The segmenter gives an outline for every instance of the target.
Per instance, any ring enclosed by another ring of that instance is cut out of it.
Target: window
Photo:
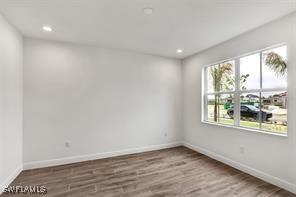
[[[204,75],[204,93],[203,104],[204,108],[203,112],[203,121],[217,124],[254,129],[272,133],[276,133],[286,135],[287,133],[287,47],[282,45],[281,46],[259,51],[246,56],[243,56],[205,67],[203,71]]]

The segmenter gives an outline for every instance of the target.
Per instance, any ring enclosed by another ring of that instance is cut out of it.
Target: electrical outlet
[[[245,148],[244,147],[240,147],[239,152],[240,150],[240,154],[244,154],[245,152]]]
[[[65,141],[65,146],[66,148],[70,148],[71,145],[69,141],[67,141],[66,143]]]

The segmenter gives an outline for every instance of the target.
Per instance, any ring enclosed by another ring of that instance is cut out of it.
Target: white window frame
[[[287,61],[288,59],[288,47],[286,43],[281,43],[273,46],[258,50],[248,53],[232,58],[231,58],[204,66],[202,69],[202,78],[201,76],[202,84],[202,99],[201,97],[202,105],[201,109],[202,113],[201,116],[202,120],[201,121],[208,124],[228,127],[241,129],[251,131],[280,136],[288,136],[288,111],[287,114],[287,133],[279,133],[274,131],[266,130],[261,128],[261,108],[259,114],[259,129],[254,128],[244,127],[240,125],[240,95],[244,93],[259,93],[260,98],[259,101],[261,106],[261,93],[265,92],[269,92],[284,91],[288,93],[288,87],[282,88],[262,88],[262,68],[263,64],[262,57],[263,52],[273,49],[285,46],[287,47]],[[207,68],[216,65],[222,64],[230,61],[234,61],[235,73],[235,89],[232,91],[228,91],[212,92],[208,93],[207,91],[208,89]],[[222,94],[234,94],[234,125],[230,125],[217,122],[207,121],[208,112],[208,95],[220,95]],[[240,90],[240,59],[252,55],[260,53],[260,89]],[[288,95],[287,102],[287,112],[288,110],[289,97]],[[288,80],[288,75],[287,78]]]

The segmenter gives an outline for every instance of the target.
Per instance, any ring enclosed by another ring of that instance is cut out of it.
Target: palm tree
[[[213,87],[215,92],[220,92],[223,87],[223,86],[227,85],[226,81],[230,78],[230,76],[232,73],[233,65],[230,63],[224,63],[217,66],[212,66],[210,69],[210,73],[213,80]],[[214,106],[214,121],[216,122],[218,118],[219,102],[219,95],[215,95]]]
[[[278,54],[274,52],[271,52],[267,54],[265,60],[266,65],[279,76],[286,76],[287,72],[287,63],[285,59],[281,56]]]
[[[235,78],[231,76],[226,76],[227,80],[226,78],[226,83],[224,85],[225,90],[229,91],[233,90],[233,87],[235,87]],[[250,75],[251,74],[242,74],[240,77],[240,86],[241,90],[245,90],[248,88],[245,85],[247,80]]]
[[[222,90],[230,91],[234,89],[235,83],[235,77],[232,76],[233,72],[233,64],[229,63],[224,63],[217,66],[215,66],[211,67],[210,73],[213,80],[212,82],[213,84],[214,90],[215,92],[219,92]],[[216,122],[218,118],[218,113],[220,105],[220,97],[219,95],[215,95],[214,104],[214,121]],[[247,80],[250,75],[246,74],[247,75],[243,75],[240,77],[240,81],[241,89],[246,89],[245,84]]]

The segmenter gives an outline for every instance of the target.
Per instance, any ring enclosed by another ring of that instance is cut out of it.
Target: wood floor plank
[[[184,147],[177,147],[161,150],[96,160],[31,170],[24,171],[13,181],[12,185],[33,185],[46,186],[48,192],[45,197],[139,197],[215,197],[296,197],[296,195],[261,180],[201,154]],[[43,196],[41,195],[7,195],[3,194],[0,196]]]

